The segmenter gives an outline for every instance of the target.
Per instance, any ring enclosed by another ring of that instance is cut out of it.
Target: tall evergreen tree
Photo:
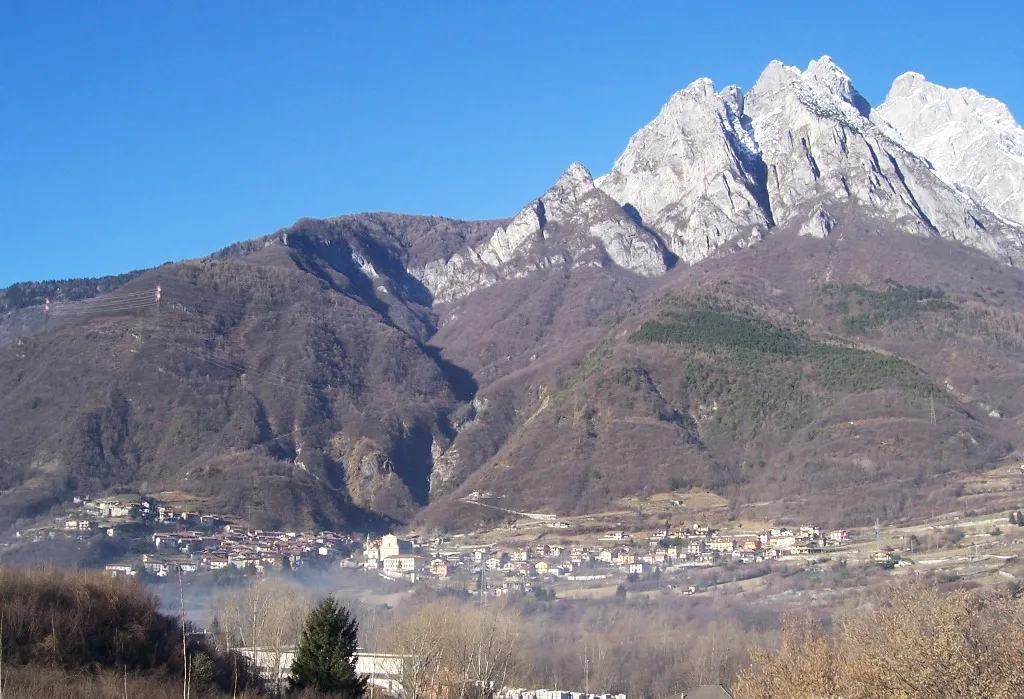
[[[365,695],[367,678],[357,674],[355,669],[358,625],[347,609],[328,595],[308,614],[292,664],[289,685],[292,690],[312,689],[322,692],[339,694],[347,699],[360,699]]]

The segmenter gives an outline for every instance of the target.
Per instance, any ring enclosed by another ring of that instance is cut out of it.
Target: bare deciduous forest
[[[720,596],[700,599],[616,596],[601,600],[502,598],[485,604],[461,594],[417,592],[393,608],[363,604],[354,596],[341,600],[358,618],[360,647],[369,652],[405,656],[397,682],[405,699],[425,699],[441,696],[481,699],[485,687],[553,688],[596,693],[623,693],[632,699],[663,699],[699,685],[722,684],[744,699],[891,699],[946,697],[1009,699],[1024,693],[1024,667],[1018,653],[1024,638],[1024,602],[1016,584],[980,588],[930,577],[894,582],[879,579],[830,599],[828,606],[813,603],[814,597],[791,597],[789,603],[767,602],[768,597]],[[212,622],[204,632],[160,610],[156,598],[137,583],[99,573],[0,567],[0,685],[4,699],[50,696],[62,699],[85,697],[200,697],[279,695],[285,686],[281,675],[264,671],[261,677],[237,649],[254,646],[278,660],[294,647],[316,595],[292,582],[271,578],[252,579],[246,586],[224,590],[208,599]]]

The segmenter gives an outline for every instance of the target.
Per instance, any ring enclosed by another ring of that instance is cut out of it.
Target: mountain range
[[[802,70],[773,61],[748,92],[701,78],[677,93],[632,137],[608,173],[596,178],[578,162],[510,219],[471,221],[381,213],[301,220],[289,228],[192,260],[100,279],[15,284],[0,295],[0,529],[41,514],[77,493],[129,489],[247,518],[256,526],[370,529],[404,523],[445,530],[474,526],[510,510],[570,514],[611,510],[629,496],[702,489],[718,492],[738,509],[756,502],[842,525],[905,517],[955,501],[958,477],[989,469],[1013,453],[1024,434],[1024,197],[1024,133],[1004,105],[972,90],[943,88],[912,72],[897,78],[883,104],[873,108],[834,61],[825,56]]]

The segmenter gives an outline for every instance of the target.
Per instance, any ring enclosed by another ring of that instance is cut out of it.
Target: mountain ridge
[[[16,285],[0,292],[0,431],[8,437],[0,452],[0,527],[40,512],[80,489],[123,487],[183,494],[226,512],[255,511],[262,525],[370,527],[417,521],[440,527],[469,525],[481,512],[460,500],[471,490],[501,491],[521,507],[579,511],[652,488],[707,487],[742,502],[759,490],[798,494],[818,513],[829,482],[881,492],[893,481],[978,471],[1012,451],[1024,411],[1012,392],[1023,372],[1012,354],[1022,341],[1024,229],[984,204],[975,168],[941,170],[913,145],[928,128],[945,128],[942,120],[916,124],[909,137],[894,102],[872,109],[840,67],[824,56],[803,70],[772,61],[748,92],[701,78],[673,95],[652,121],[633,136],[609,173],[595,179],[581,163],[572,163],[547,190],[509,219],[477,221],[383,213],[311,219],[193,260],[100,280]],[[840,435],[821,418],[875,424],[871,446]],[[849,518],[896,517],[909,508],[885,497],[882,509],[848,506]],[[908,440],[907,429],[931,435],[918,451],[876,446]],[[939,423],[921,422],[923,386],[939,404]],[[1016,177],[1012,160],[988,159],[1000,182]],[[972,378],[956,368],[960,355],[987,366]],[[992,347],[974,342],[966,329],[990,339]],[[768,343],[744,345],[745,332]]]

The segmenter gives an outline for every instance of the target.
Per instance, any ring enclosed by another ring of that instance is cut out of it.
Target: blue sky
[[[970,86],[1007,103],[1019,120],[1024,113],[1024,56],[1017,33],[1024,16],[1015,3],[903,2],[818,3],[560,2],[261,2],[257,0],[150,2],[6,0],[0,4],[0,286],[21,280],[107,274],[205,254],[230,243],[273,231],[301,217],[383,210],[477,218],[508,216],[546,188],[572,160],[580,160],[597,175],[607,170],[632,133],[649,120],[673,92],[702,76],[748,88],[771,58],[804,67],[809,60],[828,53],[847,71],[870,102],[879,103],[896,75],[912,69],[943,85]]]

